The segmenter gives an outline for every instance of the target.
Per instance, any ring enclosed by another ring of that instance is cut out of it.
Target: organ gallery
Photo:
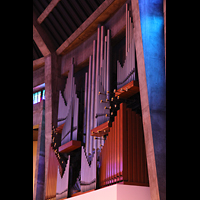
[[[165,119],[166,107],[166,86],[165,37],[166,29],[165,20],[166,1],[157,0],[153,3],[149,0],[145,1],[139,0],[82,0],[78,1],[70,0],[33,0],[33,7],[33,196],[33,200],[64,199],[71,198],[75,200],[94,199],[138,199],[155,200],[166,199],[166,123]]]

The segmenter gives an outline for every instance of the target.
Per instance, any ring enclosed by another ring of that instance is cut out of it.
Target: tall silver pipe
[[[130,27],[129,24],[130,26],[129,21],[130,14],[128,9],[127,24],[128,22],[128,36],[127,34],[128,40],[128,51],[129,53],[130,41]]]
[[[85,76],[85,89],[84,104],[84,120],[83,127],[83,131],[86,135],[86,130],[87,116],[87,103],[88,89],[88,82],[87,77],[88,79],[88,74],[86,71]],[[86,143],[86,136],[87,135],[83,136],[83,143]]]
[[[107,33],[107,79],[106,92],[109,91],[110,91],[110,42],[111,34],[110,36],[110,31],[108,28]],[[110,100],[110,95],[111,94],[107,93],[107,99]]]
[[[95,83],[96,67],[96,40],[93,40],[93,52],[92,67],[92,86],[91,91],[92,89],[91,94],[91,107],[90,109],[91,111],[90,116],[91,114],[90,126],[90,130],[94,128],[95,112],[94,114],[95,98]],[[93,146],[96,150],[96,140],[93,140]]]
[[[106,84],[107,78],[107,36],[105,36],[104,49],[104,57],[103,64],[104,62],[103,71],[103,88],[105,92],[106,95],[106,88],[107,82]]]
[[[90,110],[91,94],[91,76],[92,72],[91,74],[92,66],[92,56],[90,56],[89,59],[89,65],[88,80],[88,96],[87,101],[88,99],[87,104],[87,121],[86,125],[87,123],[86,130],[86,148],[87,156],[88,154],[90,150],[89,151],[90,147],[89,149],[90,143]]]
[[[127,17],[128,9],[128,4],[126,4],[126,55],[127,57],[128,47],[128,34],[127,36],[128,32],[128,15]]]
[[[94,112],[95,110],[94,115],[98,114],[97,113],[97,109],[98,103],[97,105],[98,101],[97,103],[98,99],[98,86],[99,82],[98,84],[98,79],[100,64],[100,40],[101,34],[100,29],[100,25],[98,25],[97,36],[97,45],[96,60],[96,68],[95,83],[95,108]],[[97,125],[97,118],[95,118],[94,123],[94,127],[98,126]]]

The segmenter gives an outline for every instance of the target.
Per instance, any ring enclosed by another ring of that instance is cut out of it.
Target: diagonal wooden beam
[[[34,25],[33,26],[33,38],[38,47],[43,55],[44,56],[46,56],[50,54],[50,52],[42,38]]]
[[[52,0],[48,6],[46,8],[41,14],[38,18],[37,21],[40,25],[44,20],[54,8],[58,3],[60,0]]]
[[[57,54],[60,55],[64,55],[72,50],[78,46],[86,40],[92,35],[96,32],[98,24],[102,24],[106,22],[105,21],[112,17],[117,10],[127,1],[125,0],[105,0],[81,25],[71,36],[64,41],[56,51]]]
[[[46,56],[53,52],[55,52],[56,48],[54,43],[53,43],[51,38],[50,37],[43,28],[37,21],[37,17],[34,11],[33,12],[33,38],[36,44],[40,50],[44,57],[45,56]]]
[[[33,61],[33,71],[40,68],[41,67],[45,65],[45,57],[41,57],[41,58],[34,60]]]

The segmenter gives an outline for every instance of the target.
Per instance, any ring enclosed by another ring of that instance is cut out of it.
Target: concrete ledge
[[[90,192],[77,196],[69,198],[72,200],[103,200],[101,199],[106,200],[151,200],[150,195],[150,189],[149,187],[141,186],[128,185],[118,184],[114,184],[114,185],[106,187]]]

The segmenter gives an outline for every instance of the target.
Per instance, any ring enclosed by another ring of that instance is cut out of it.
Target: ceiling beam
[[[108,19],[114,15],[114,13],[128,0],[105,0],[86,20],[68,39],[64,41],[62,45],[56,50],[56,53],[59,55],[64,55],[72,50],[78,46],[86,40],[92,35],[96,32],[98,24],[100,24],[105,23]]]
[[[33,25],[35,30],[33,30],[33,35],[35,32],[35,38],[33,37],[34,40],[41,52],[44,56],[49,55],[49,52],[51,52],[51,53],[56,51],[56,47],[52,40],[45,30],[37,21],[37,16],[33,10]],[[41,41],[40,45],[38,44],[40,40],[40,43]],[[47,48],[49,50],[44,50],[45,49]],[[42,50],[42,48],[43,49],[43,53]]]
[[[37,21],[40,25],[44,20],[54,8],[58,3],[60,0],[52,0],[50,3],[41,14],[38,18]]]
[[[44,56],[46,56],[50,54],[50,52],[42,38],[34,25],[33,26],[33,38],[36,44],[43,55]]]
[[[41,58],[34,60],[33,61],[33,71],[45,65],[45,57],[41,57]]]

